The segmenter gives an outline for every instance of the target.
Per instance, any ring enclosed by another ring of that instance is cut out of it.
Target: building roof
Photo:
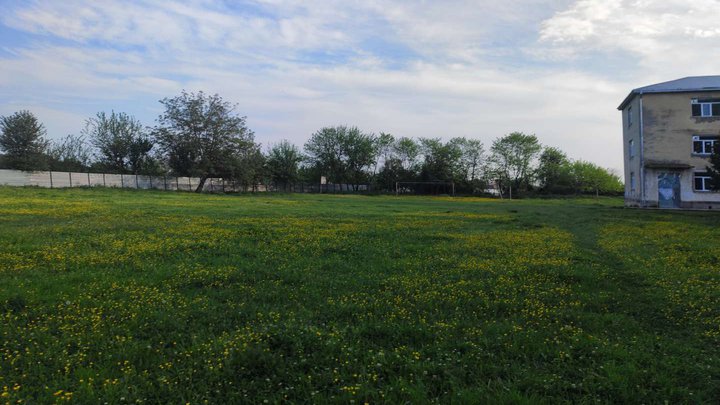
[[[652,93],[665,93],[688,92],[713,91],[720,91],[720,75],[714,76],[701,76],[687,77],[675,80],[655,84],[634,89],[630,93],[624,100],[618,108],[618,110],[624,109],[631,100],[637,95]]]

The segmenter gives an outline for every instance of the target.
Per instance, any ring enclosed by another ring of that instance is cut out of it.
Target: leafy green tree
[[[474,193],[480,190],[483,182],[479,179],[482,177],[482,168],[485,158],[484,153],[484,146],[480,140],[461,137],[450,139],[449,143],[454,145],[461,151],[460,156],[457,166],[457,171],[456,180],[458,183],[457,187],[462,192]]]
[[[235,179],[241,183],[246,189],[251,188],[252,191],[257,191],[256,186],[262,184],[266,184],[267,180],[267,173],[265,169],[266,161],[265,156],[261,153],[259,145],[254,144],[247,148],[243,148],[235,157],[230,167],[232,171],[226,177]]]
[[[577,160],[570,164],[572,174],[576,193],[593,193],[597,196],[601,194],[617,194],[623,192],[623,186],[619,176],[593,163],[581,160]]]
[[[420,145],[414,140],[407,137],[401,137],[393,144],[393,155],[399,160],[402,167],[405,171],[412,172],[416,171],[417,167],[417,160],[420,153]]]
[[[375,136],[363,132],[356,127],[337,126],[335,127],[326,127],[314,133],[305,145],[305,152],[307,156],[307,160],[317,173],[327,176],[330,181],[336,183],[348,182],[354,185],[357,191],[359,184],[369,180],[368,170],[375,164],[377,157],[377,145]]]
[[[85,140],[84,136],[69,135],[58,141],[50,142],[47,152],[49,160],[50,169],[60,171],[83,171],[89,169],[92,159],[92,151],[90,146]]]
[[[346,168],[346,176],[349,183],[354,185],[356,192],[359,188],[359,184],[369,182],[369,170],[375,163],[377,159],[377,142],[376,137],[372,134],[368,134],[361,131],[356,127],[352,127],[347,130],[343,144],[343,152],[346,158],[345,164]]]
[[[27,110],[23,110],[12,114],[14,115],[0,117],[0,148],[5,154],[4,159],[7,166],[12,169],[32,171],[30,170],[44,170],[47,166],[47,161],[45,153],[49,143],[45,138],[46,132],[43,124],[38,121],[34,114]]]
[[[537,172],[537,178],[541,190],[546,193],[566,193],[572,190],[572,179],[570,167],[570,162],[566,154],[557,148],[551,147],[545,147],[539,159],[539,164]]]
[[[462,150],[457,144],[452,142],[444,143],[438,138],[420,138],[421,149],[424,159],[421,166],[420,176],[423,181],[455,181],[462,177],[462,168],[461,164]]]
[[[298,179],[298,173],[299,165],[303,159],[301,152],[298,148],[287,140],[284,140],[270,148],[266,158],[266,165],[268,169],[268,173],[273,183],[285,186],[295,183]]]
[[[395,140],[394,136],[388,133],[381,132],[379,136],[376,139],[376,150],[375,167],[372,173],[377,173],[378,165],[382,160],[383,166],[391,159]]]
[[[304,146],[307,161],[317,174],[327,177],[330,182],[339,183],[344,180],[345,173],[343,141],[347,127],[337,126],[339,127],[325,127],[314,133]]]
[[[257,161],[258,148],[254,141],[254,134],[246,125],[246,117],[238,116],[234,111],[236,106],[223,100],[219,95],[207,95],[203,92],[191,93],[184,91],[178,96],[164,99],[159,102],[165,107],[165,112],[158,117],[158,125],[154,128],[153,133],[168,164],[175,173],[182,176],[198,176],[201,180],[195,192],[201,192],[208,177],[232,178],[239,175],[240,170],[248,170],[248,162],[253,162],[252,169]],[[246,158],[252,154],[252,159]]]
[[[507,190],[516,190],[520,191],[527,190],[533,181],[534,169],[534,164],[542,148],[536,136],[534,135],[528,135],[521,132],[513,132],[494,141],[491,150],[491,160],[493,167],[493,174],[504,193]]]
[[[98,165],[104,169],[119,173],[144,173],[148,167],[154,166],[151,152],[155,144],[148,135],[140,121],[125,113],[112,111],[109,116],[104,112],[97,113],[95,117],[88,119],[82,132],[83,136],[88,138],[98,151]]]

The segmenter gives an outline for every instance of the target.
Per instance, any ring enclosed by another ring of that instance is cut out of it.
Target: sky
[[[255,134],[256,141],[266,146],[287,139],[300,146],[319,128],[336,125],[355,125],[368,132],[385,132],[398,136],[451,138],[458,136],[480,139],[488,150],[493,140],[516,130],[537,135],[542,145],[558,147],[572,157],[617,170],[622,168],[621,114],[615,109],[632,88],[688,76],[720,74],[720,0],[491,0],[376,0],[136,1],[72,0],[24,1],[0,0],[0,116],[27,108],[44,123],[52,140],[80,132],[86,119],[101,111],[127,112],[151,127],[163,109],[158,101],[191,90],[217,94],[234,104]]]

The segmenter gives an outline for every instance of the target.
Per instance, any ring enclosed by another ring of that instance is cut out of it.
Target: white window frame
[[[632,172],[630,174],[630,188],[631,192],[634,192],[636,189],[636,179],[635,174],[636,173]]]
[[[632,139],[630,140],[629,141],[629,158],[631,159],[635,157],[635,147],[634,140]]]
[[[696,171],[693,175],[693,187],[694,191],[699,192],[709,192],[713,191],[709,184],[712,180],[712,179],[707,172],[700,172]],[[702,188],[698,189],[696,186],[696,179],[702,179]]]
[[[707,156],[711,155],[713,148],[717,146],[720,142],[720,138],[716,136],[710,136],[696,135],[692,137],[693,146],[692,144],[692,153],[696,155],[700,155]],[[697,152],[695,148],[695,143],[698,142],[701,144],[701,152]],[[709,150],[707,150],[706,146],[706,142],[711,142]],[[702,138],[712,138],[710,139],[700,139]]]
[[[699,104],[700,106],[700,110],[701,114],[699,117],[707,118],[712,117],[713,117],[712,110],[713,110],[712,106],[715,104],[720,104],[720,102],[712,102],[704,101],[706,102],[701,102],[697,99],[692,99],[691,104]],[[705,110],[708,109],[708,111]]]

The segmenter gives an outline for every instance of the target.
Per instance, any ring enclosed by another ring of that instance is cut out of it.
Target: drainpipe
[[[639,94],[639,109],[640,111],[639,120],[640,132],[639,130],[640,150],[640,182],[641,204],[642,208],[646,206],[645,185],[645,179],[644,156],[644,133],[643,110],[643,104],[642,91]]]

